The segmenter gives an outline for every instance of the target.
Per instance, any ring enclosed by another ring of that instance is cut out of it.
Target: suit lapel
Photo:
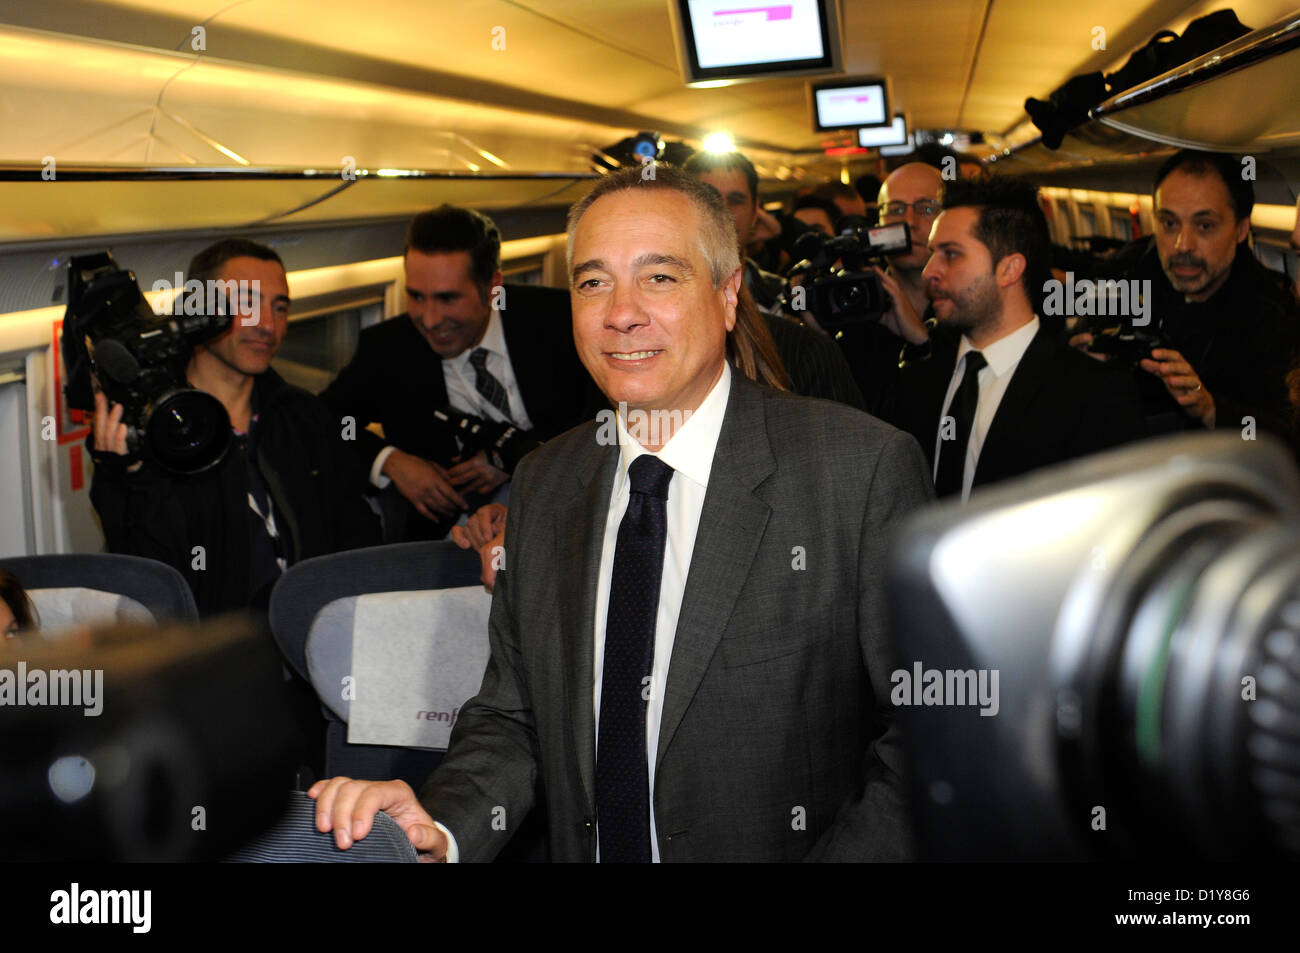
[[[1045,328],[1040,327],[1018,364],[1003,396],[981,449],[974,478],[975,483],[990,474],[1001,474],[1005,455],[1013,454],[1016,438],[1035,431],[1028,418],[1037,406],[1035,400],[1042,387],[1049,381],[1054,345]]]
[[[668,675],[660,728],[656,764],[663,757],[709,665],[749,572],[771,513],[771,507],[753,492],[776,468],[766,434],[762,390],[735,373],[712,467],[680,611]]]
[[[944,401],[956,362],[956,351],[945,349],[935,355],[923,365],[924,384],[918,388],[918,403],[921,426],[913,431],[924,452],[932,471],[935,453]]]
[[[403,378],[422,391],[421,399],[429,401],[427,406],[418,404],[409,411],[418,414],[421,420],[427,419],[429,412],[434,408],[446,408],[449,404],[441,358],[415,328],[408,315],[392,319],[402,322],[406,332],[402,337],[402,343],[405,353],[397,356],[397,360],[402,361],[409,370]]]
[[[571,494],[554,524],[561,529],[557,548],[558,566],[578,587],[577,592],[569,588],[559,607],[561,628],[558,634],[564,646],[565,701],[572,716],[573,739],[587,805],[594,813],[594,780],[595,734],[593,699],[594,610],[604,531],[618,456],[618,446],[602,447],[596,443],[593,432],[591,451],[575,463]]]

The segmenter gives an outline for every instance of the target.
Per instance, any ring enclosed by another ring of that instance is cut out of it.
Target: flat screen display
[[[867,127],[859,128],[859,146],[866,148],[875,148],[885,146],[899,146],[907,144],[908,134],[905,118],[901,115],[895,115],[891,126]]]
[[[815,131],[827,131],[866,127],[890,127],[892,122],[885,79],[872,78],[830,83],[817,83],[810,86]]]
[[[671,0],[676,3],[687,83],[756,78],[794,73],[832,72],[838,69],[839,39],[831,0]]]

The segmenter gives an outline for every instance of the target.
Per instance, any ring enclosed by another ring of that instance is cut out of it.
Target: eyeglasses
[[[928,199],[920,199],[910,204],[899,202],[891,202],[879,207],[879,214],[882,219],[886,217],[901,217],[905,216],[909,208],[913,210],[916,216],[920,218],[932,218],[940,214],[941,208],[938,202]]]

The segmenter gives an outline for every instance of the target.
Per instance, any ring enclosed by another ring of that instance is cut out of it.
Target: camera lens
[[[195,474],[208,470],[222,460],[230,444],[230,421],[223,405],[215,397],[197,390],[185,389],[168,392],[152,408],[144,427],[144,449],[162,466],[176,473]]]
[[[1256,501],[1224,492],[1219,498],[1179,500],[1151,527],[1112,578],[1091,642],[1060,694],[1079,700],[1080,724],[1061,733],[1058,755],[1070,801],[1085,815],[1097,805],[1109,806],[1110,824],[1103,854],[1121,858],[1157,848],[1163,855],[1237,859],[1273,852],[1283,855],[1300,853],[1300,526],[1261,509]]]
[[[858,312],[865,296],[862,286],[857,281],[836,286],[831,296],[835,310],[846,312]]]
[[[987,489],[960,506],[942,505],[911,517],[893,562],[888,589],[900,657],[943,675],[998,674],[995,704],[975,715],[961,697],[915,703],[904,693],[897,703],[910,739],[920,847],[935,859],[1201,859],[1294,858],[1300,856],[1300,483],[1289,450],[1272,440],[1244,441],[1235,434],[1203,434],[1147,442]]]

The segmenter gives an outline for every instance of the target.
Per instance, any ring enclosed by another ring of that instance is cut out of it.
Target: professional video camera
[[[450,408],[434,410],[434,418],[440,426],[454,434],[460,441],[463,460],[485,450],[488,461],[498,469],[511,475],[521,458],[541,444],[531,433],[506,422],[494,422]]]
[[[184,474],[200,473],[221,461],[230,443],[230,422],[222,403],[213,396],[185,386],[185,367],[194,346],[221,334],[230,326],[231,314],[217,313],[156,315],[147,303],[132,272],[119,268],[109,252],[73,257],[68,264],[69,298],[63,326],[62,349],[68,376],[65,393],[69,408],[94,412],[94,389],[102,390],[109,402],[123,404],[129,455],[146,457],[169,471]]]
[[[872,264],[884,265],[886,256],[906,252],[910,247],[909,227],[906,223],[872,226],[864,216],[846,216],[837,222],[838,235],[828,238],[815,231],[806,232],[796,240],[793,251],[798,263],[790,270],[790,276],[803,275],[803,282],[787,293],[791,303],[803,291],[803,309],[791,308],[794,313],[804,310],[811,312],[826,331],[833,333],[848,326],[877,322],[894,304],[875,273],[868,268]]]
[[[1300,857],[1300,477],[1282,444],[1219,433],[1181,436],[1135,445],[974,493],[968,504],[941,504],[921,510],[903,526],[895,542],[886,585],[896,650],[895,695],[908,745],[919,846],[928,859],[1084,859]]]

